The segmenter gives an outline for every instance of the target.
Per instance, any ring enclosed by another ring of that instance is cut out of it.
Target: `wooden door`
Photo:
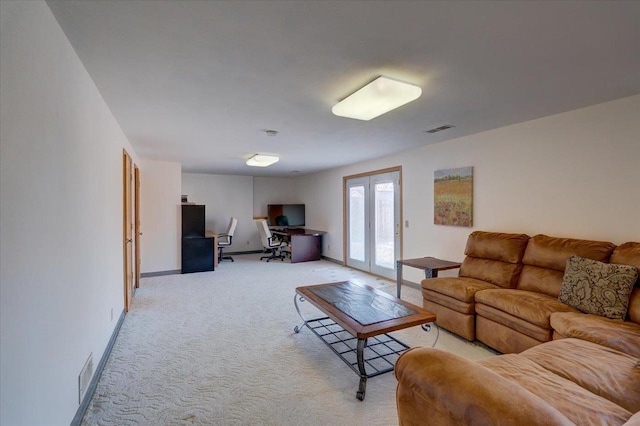
[[[135,193],[135,213],[134,211],[135,219],[135,288],[139,288],[140,286],[141,265],[140,256],[140,237],[142,234],[140,224],[140,174],[138,166],[134,164]]]
[[[133,178],[132,173],[132,159],[124,149],[123,152],[123,239],[124,291],[124,306],[125,312],[129,311],[130,306],[133,295],[133,287],[134,283],[133,270],[133,230],[132,207]]]

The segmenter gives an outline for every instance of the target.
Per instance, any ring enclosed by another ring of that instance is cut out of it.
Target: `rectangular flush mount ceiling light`
[[[336,115],[344,117],[368,121],[414,100],[421,96],[422,90],[420,87],[394,80],[384,76],[380,76],[354,93],[350,95],[332,107],[332,112]]]
[[[270,155],[256,154],[246,161],[247,166],[260,167],[266,167],[275,163],[279,161],[279,157]]]

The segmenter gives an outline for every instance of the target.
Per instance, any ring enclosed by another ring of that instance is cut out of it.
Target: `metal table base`
[[[394,370],[396,360],[404,352],[411,347],[388,334],[380,334],[366,339],[358,338],[347,331],[329,317],[325,317],[307,320],[302,315],[298,306],[298,299],[302,302],[304,298],[296,295],[294,299],[295,307],[303,321],[303,324],[294,328],[294,333],[299,333],[305,325],[318,337],[356,373],[360,376],[359,386],[356,395],[357,400],[363,401],[365,397],[367,379],[389,372]],[[432,324],[425,324],[421,326],[424,331],[430,331]],[[434,346],[439,335],[439,331],[436,326],[438,333]]]
[[[364,400],[367,379],[393,370],[397,359],[401,353],[409,349],[407,345],[387,334],[378,335],[368,339],[358,339],[345,330],[328,317],[306,321],[305,325],[342,359],[361,378],[356,396],[359,400]],[[300,328],[296,327],[298,333]]]

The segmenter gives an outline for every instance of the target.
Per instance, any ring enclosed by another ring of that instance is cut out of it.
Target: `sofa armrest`
[[[537,396],[526,390],[519,385],[476,363],[451,353],[435,349],[415,348],[404,353],[396,362],[395,373],[398,383],[396,397],[398,414],[401,425],[421,425],[425,424],[442,425],[574,425],[564,415]]]

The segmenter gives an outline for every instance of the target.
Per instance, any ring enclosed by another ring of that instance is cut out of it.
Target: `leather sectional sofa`
[[[565,323],[584,319],[584,314],[558,300],[567,261],[573,255],[598,261],[640,266],[640,243],[627,243],[617,247],[613,243],[536,235],[530,238],[523,234],[507,234],[476,231],[469,236],[465,251],[466,256],[457,276],[422,280],[423,306],[437,314],[438,325],[472,341],[477,340],[503,353],[521,352],[543,342],[552,340],[554,332],[551,323],[552,313],[567,313],[556,317],[556,323],[559,328],[563,317],[561,334],[569,325]],[[630,301],[628,320],[640,325],[640,289],[636,286]]]
[[[396,363],[398,413],[401,424],[464,424],[561,425],[565,424],[640,425],[640,279],[635,283],[624,319],[612,319],[586,313],[559,301],[567,263],[575,256],[615,265],[628,265],[640,269],[640,243],[626,243],[619,246],[606,242],[514,234],[475,232],[469,236],[459,277],[422,280],[424,306],[437,313],[439,325],[470,340],[476,339],[505,354],[475,362],[435,349],[418,348],[407,351]]]
[[[448,352],[429,348],[415,348],[406,352],[397,360],[395,369],[398,382],[396,397],[400,425],[512,425],[516,426],[559,425],[617,425],[640,426],[640,370],[637,357],[581,339],[569,338],[545,343],[518,354],[506,354],[474,362]]]

